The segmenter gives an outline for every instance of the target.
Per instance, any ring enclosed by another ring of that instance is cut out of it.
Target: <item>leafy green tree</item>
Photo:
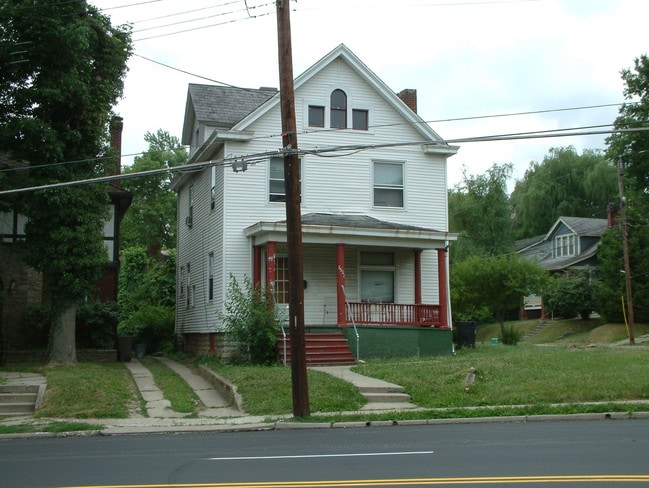
[[[454,314],[466,318],[483,317],[486,311],[499,322],[502,338],[507,335],[504,324],[507,313],[520,307],[523,297],[532,294],[541,295],[544,289],[548,287],[549,279],[548,272],[534,262],[521,258],[516,255],[503,255],[491,257],[472,256],[456,264],[450,273],[451,296]]]
[[[629,101],[621,107],[614,124],[615,128],[624,131],[614,134],[607,139],[608,149],[607,154],[614,161],[624,163],[626,184],[625,189],[633,194],[645,208],[644,214],[649,206],[649,133],[633,130],[649,126],[649,57],[643,55],[635,59],[634,70],[626,69],[622,71],[622,78],[625,83],[624,96]]]
[[[558,316],[566,318],[573,318],[579,316],[584,320],[589,319],[591,313],[596,310],[594,292],[593,269],[584,269],[586,270],[570,271],[562,275],[555,276],[543,297],[548,310],[552,312],[554,316]]]
[[[126,215],[121,224],[121,242],[123,248],[138,246],[158,248],[174,248],[176,232],[176,193],[170,189],[170,179],[168,174],[162,174],[123,180],[122,187],[133,194],[133,201]],[[177,138],[162,130],[158,130],[155,134],[147,132],[144,137],[145,141],[149,143],[149,149],[141,156],[135,158],[133,164],[125,169],[123,173],[130,173],[176,167],[186,163],[187,159],[186,151]]]
[[[514,221],[515,234],[518,239],[545,234],[560,216],[596,218],[607,218],[607,205],[616,199],[617,191],[617,179],[615,166],[598,150],[584,150],[580,156],[573,146],[561,148],[551,148],[541,163],[532,162],[521,181],[517,181],[510,200]]]
[[[451,262],[455,263],[475,254],[486,255],[495,255],[510,252],[513,248],[512,225],[508,201],[507,182],[512,170],[512,165],[494,165],[482,175],[468,175],[464,173],[463,182],[449,191],[449,222],[451,231],[460,233],[458,240],[451,248]]]
[[[119,334],[134,336],[134,340],[139,343],[145,343],[150,352],[168,351],[173,347],[175,316],[175,297],[176,255],[175,250],[165,250],[154,256],[142,247],[134,247],[122,250],[118,300],[120,315]]]
[[[121,95],[127,60],[131,52],[130,32],[125,28],[112,26],[109,19],[84,0],[69,2],[52,2],[48,0],[0,0],[0,151],[14,161],[29,165],[29,171],[22,172],[27,183],[33,186],[91,178],[104,173],[100,157],[107,156],[108,126],[112,107]],[[103,225],[108,216],[106,186],[86,185],[33,192],[21,197],[21,211],[30,221],[26,227],[26,262],[47,277],[49,296],[55,318],[50,339],[50,362],[71,364],[76,362],[75,335],[75,305],[90,292],[107,260],[102,241]],[[17,183],[18,179],[8,178],[1,183],[8,185]]]
[[[626,292],[623,253],[620,230],[612,229],[604,233],[598,252],[599,261],[595,292],[595,298],[598,312],[610,321],[623,322],[624,316],[622,305],[623,299],[626,307]],[[649,275],[646,271],[649,263],[649,227],[640,226],[632,229],[629,233],[629,254],[633,294],[634,314],[636,320],[645,321],[649,315],[649,285]]]
[[[649,57],[643,55],[635,60],[633,69],[624,69],[621,73],[625,85],[624,94],[627,101],[620,109],[613,126],[620,131],[607,138],[607,154],[610,159],[621,165],[624,182],[628,243],[633,295],[634,316],[640,320],[645,320],[649,313],[649,275],[646,271],[649,267],[649,163],[649,133],[638,129],[646,128],[649,124]],[[613,230],[604,235],[598,254],[600,260],[597,298],[601,313],[611,320],[623,320],[621,297],[626,296],[623,255],[621,236],[619,230]]]

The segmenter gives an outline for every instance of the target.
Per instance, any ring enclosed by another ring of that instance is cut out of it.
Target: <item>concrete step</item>
[[[0,385],[0,418],[6,418],[20,416],[32,415],[36,410],[42,400],[46,386],[42,384],[33,384],[9,383]]]
[[[9,416],[25,415],[29,415],[33,413],[35,409],[35,402],[12,402],[14,403],[6,402],[0,402],[0,417]]]
[[[361,392],[362,395],[367,399],[368,403],[410,403],[411,397],[404,393],[390,393],[386,392],[382,393],[371,393]]]

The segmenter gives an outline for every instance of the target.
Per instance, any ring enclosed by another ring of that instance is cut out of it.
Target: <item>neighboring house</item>
[[[600,243],[602,234],[612,226],[611,219],[603,219],[572,217],[559,217],[555,223],[545,235],[517,241],[516,245],[518,254],[528,259],[537,261],[544,268],[552,273],[598,267],[597,252]],[[542,299],[535,297],[526,297],[523,309],[524,315],[530,316],[533,311],[539,312],[543,308]]]
[[[360,335],[360,356],[434,354],[451,352],[447,246],[458,236],[448,232],[447,191],[447,159],[459,149],[448,145],[416,113],[416,90],[406,90],[396,95],[345,46],[341,44],[295,80],[295,103],[300,155],[305,324],[308,332],[336,329],[355,342],[354,325]],[[219,314],[223,309],[231,274],[241,283],[244,277],[273,288],[278,307],[288,303],[286,218],[279,95],[276,89],[249,89],[191,84],[188,90],[182,142],[191,148],[187,169],[171,185],[178,193],[178,214],[176,331],[183,336],[186,351],[221,354],[226,353]],[[190,166],[211,161],[215,164],[193,170]]]
[[[44,304],[47,298],[47,278],[24,263],[22,244],[26,236],[24,230],[27,219],[17,211],[0,212],[0,293],[4,294],[0,301],[0,348],[2,359],[6,355],[11,359],[13,354],[21,350],[34,348],[34,324],[29,323],[28,314],[30,308]],[[104,244],[106,248],[108,260],[102,275],[95,288],[95,296],[103,302],[117,302],[118,291],[119,253],[120,246],[119,239],[120,223],[131,203],[132,197],[131,193],[121,189],[118,183],[109,183],[107,190],[110,198],[109,209],[109,218],[104,225]],[[116,116],[111,122],[111,145],[119,150],[121,146],[122,119]],[[15,166],[16,164],[5,157],[0,157],[0,165]],[[116,156],[115,173],[120,171],[119,156]],[[113,324],[115,336],[117,324]]]

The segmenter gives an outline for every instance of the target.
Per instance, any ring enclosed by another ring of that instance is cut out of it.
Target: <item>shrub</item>
[[[113,303],[107,303],[96,300],[90,300],[82,304],[77,308],[76,325],[76,346],[82,348],[91,348],[106,349],[113,348],[115,343],[115,329],[119,319],[119,313],[117,304]]]
[[[276,310],[264,291],[258,287],[254,287],[248,275],[244,279],[243,287],[241,287],[234,276],[230,274],[230,281],[225,306],[225,313],[219,314],[227,332],[236,340],[239,357],[235,359],[243,363],[268,365],[277,361],[276,335],[279,330],[279,322]]]
[[[590,269],[585,270],[569,272],[556,278],[550,288],[549,292],[545,294],[544,298],[548,308],[553,311],[554,315],[565,318],[572,318],[579,316],[584,320],[588,319],[595,308],[594,289]]]
[[[173,308],[161,305],[144,305],[119,324],[117,332],[121,335],[128,335],[133,336],[133,344],[143,343],[147,345],[147,350],[154,353],[163,352],[169,352],[173,350],[174,336],[175,313]]]
[[[523,332],[517,328],[513,325],[507,325],[502,328],[501,333],[501,340],[503,344],[508,345],[516,345],[521,340],[523,336]]]

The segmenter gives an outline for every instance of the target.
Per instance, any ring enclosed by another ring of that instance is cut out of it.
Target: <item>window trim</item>
[[[406,201],[407,203],[406,194],[406,165],[405,161],[387,160],[372,160],[371,173],[371,182],[372,204],[372,208],[389,209],[395,209],[402,210],[406,209]],[[376,189],[391,190],[397,190],[398,188],[385,185],[382,187],[376,184],[376,164],[395,165],[400,165],[402,170],[401,172],[402,182],[400,189],[401,193],[401,206],[383,205],[378,205],[376,202]]]
[[[215,275],[214,270],[215,260],[215,256],[214,252],[208,253],[207,274],[207,298],[209,302],[214,301],[214,283]]]
[[[577,237],[574,233],[556,235],[554,238],[554,258],[570,257],[575,256],[579,254],[579,248],[578,250],[579,241]]]
[[[285,190],[282,194],[284,199],[280,200],[271,200],[271,181],[279,181],[279,179],[271,179],[271,161],[276,160],[281,160],[283,166],[283,157],[272,156],[268,160],[268,166],[266,182],[267,182],[267,191],[266,196],[268,204],[280,204],[284,205],[286,202],[286,197]],[[304,190],[303,186],[304,178],[304,159],[299,157],[300,167],[300,199],[302,200],[304,197]],[[281,180],[282,182],[286,182],[282,171],[283,176]],[[276,192],[272,194],[279,196],[281,194]]]
[[[359,271],[358,284],[359,288],[358,293],[359,299],[363,302],[363,280],[362,275],[364,271],[384,272],[388,272],[392,273],[392,301],[390,302],[384,301],[374,302],[367,300],[366,303],[397,303],[398,277],[398,273],[397,262],[398,256],[397,252],[389,251],[378,251],[360,250],[358,256],[358,263]],[[372,254],[376,254],[376,253],[392,255],[392,265],[382,264],[363,264],[363,255]]]
[[[349,125],[348,117],[349,113],[349,98],[347,94],[342,88],[337,88],[332,90],[329,96],[329,108],[330,116],[329,127],[332,129],[337,129],[341,130],[348,129]],[[343,115],[343,125],[339,126],[337,125],[333,125],[334,113]],[[344,104],[339,106],[338,105],[334,106],[334,96],[342,93]]]

